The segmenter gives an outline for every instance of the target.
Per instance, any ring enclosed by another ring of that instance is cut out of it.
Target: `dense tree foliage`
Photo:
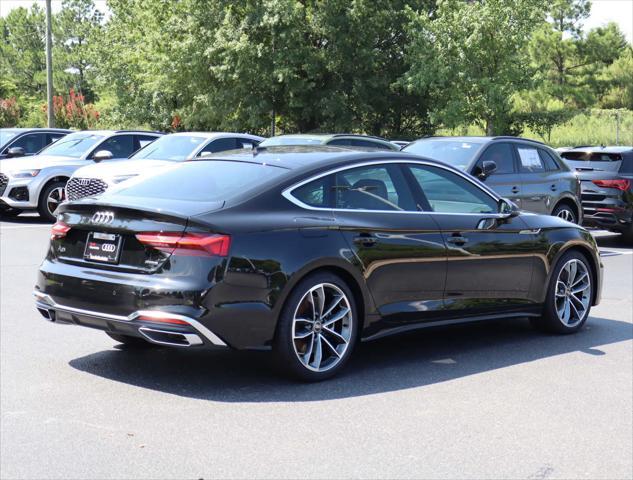
[[[259,132],[351,131],[406,138],[432,134],[439,128],[477,124],[490,134],[519,133],[525,126],[546,138],[554,127],[579,109],[593,107],[633,109],[633,53],[615,23],[583,33],[582,24],[593,6],[586,0],[402,0],[108,0],[108,16],[96,9],[92,0],[63,0],[61,11],[54,15],[54,81],[56,94],[68,100],[71,88],[89,111],[100,110],[99,125],[106,127],[146,127],[164,130],[231,130]],[[0,99],[6,99],[2,122],[32,125],[44,122],[43,107],[45,90],[44,13],[39,6],[16,8],[0,21]]]

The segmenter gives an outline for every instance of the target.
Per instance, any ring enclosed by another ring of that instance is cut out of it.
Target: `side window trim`
[[[329,207],[314,207],[304,203],[291,194],[294,190],[317,179],[343,171],[364,166],[382,164],[400,164],[400,168],[411,165],[423,165],[435,167],[449,171],[461,177],[472,184],[497,203],[502,199],[487,188],[483,188],[472,179],[469,174],[453,170],[431,162],[421,161],[417,161],[406,159],[399,160],[387,159],[364,162],[339,168],[315,175],[292,185],[284,189],[281,193],[282,196],[292,203],[299,207],[307,210],[332,212],[337,211],[363,213],[421,214],[446,215],[485,215],[491,218],[498,216],[502,217],[503,215],[499,213],[491,213],[487,214],[477,213],[454,213],[429,211],[383,210],[338,209],[331,207],[332,203],[330,196]]]

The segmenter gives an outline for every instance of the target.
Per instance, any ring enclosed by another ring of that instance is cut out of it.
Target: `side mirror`
[[[482,162],[481,172],[478,174],[478,178],[483,181],[484,180],[493,173],[497,170],[497,166],[495,162],[493,161],[488,161],[486,160]]]
[[[7,154],[8,157],[11,158],[25,156],[26,153],[23,147],[13,147],[8,149]]]
[[[109,160],[113,158],[113,153],[107,150],[99,150],[94,154],[92,158],[94,162],[98,163],[105,160]]]
[[[504,218],[511,218],[515,217],[519,215],[519,209],[517,205],[511,201],[504,198],[500,198],[498,205],[498,212],[504,216]]]

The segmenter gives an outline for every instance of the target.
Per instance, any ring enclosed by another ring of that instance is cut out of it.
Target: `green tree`
[[[512,95],[529,86],[531,75],[523,46],[533,30],[542,20],[541,2],[534,0],[517,0],[511,3],[504,0],[495,0],[464,2],[457,0],[446,0],[438,4],[436,15],[432,18],[424,14],[413,14],[408,30],[413,40],[408,50],[408,58],[411,65],[403,80],[408,89],[415,92],[429,92],[435,101],[433,115],[449,128],[463,124],[476,123],[482,127],[488,135],[508,133],[512,130]]]
[[[102,29],[103,13],[96,9],[93,0],[63,0],[61,10],[54,18],[54,47],[55,87],[58,92],[68,92],[72,87],[85,96],[86,103],[95,101],[94,83],[92,72],[95,62],[94,45],[98,42]]]

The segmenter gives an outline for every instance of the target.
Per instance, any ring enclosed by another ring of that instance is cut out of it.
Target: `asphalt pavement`
[[[35,216],[0,223],[0,478],[114,478],[421,478],[632,479],[633,471],[633,250],[621,244],[617,235],[596,232],[606,269],[602,304],[594,309],[584,330],[573,336],[554,336],[533,332],[526,320],[517,319],[421,331],[361,345],[342,376],[320,384],[298,384],[279,376],[266,353],[203,352],[162,348],[126,349],[99,331],[47,323],[35,310],[31,294],[38,266],[46,250],[50,227]]]

